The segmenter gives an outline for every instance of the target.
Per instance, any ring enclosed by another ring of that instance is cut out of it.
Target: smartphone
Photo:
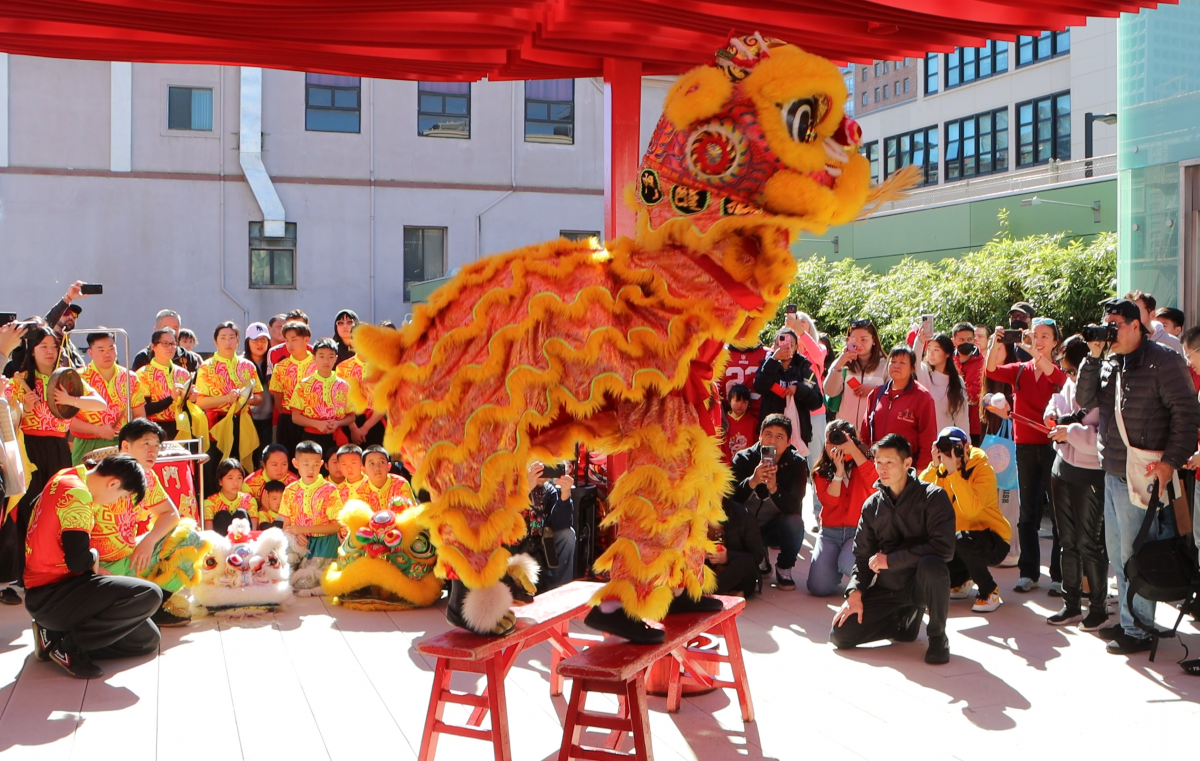
[[[931,314],[927,314],[921,316],[922,331],[929,334],[932,334],[934,329],[934,324],[936,316]]]
[[[566,466],[559,464],[561,465],[544,465],[541,478],[556,479],[566,475]]]
[[[847,386],[852,390],[858,389],[862,384],[860,380],[854,377],[850,377],[846,379],[845,384]]]
[[[81,285],[80,292],[83,295],[99,295],[103,294],[103,285],[96,283],[86,283]]]
[[[1018,329],[1005,329],[1001,338],[1001,343],[1008,344],[1012,344],[1019,343],[1023,336],[1023,331]]]
[[[785,309],[786,313],[791,314],[796,314],[798,310],[795,304],[787,304]]]
[[[761,456],[762,462],[772,465],[774,465],[776,461],[776,447],[771,445],[764,445],[761,449]]]
[[[16,321],[17,317],[16,313],[4,312],[0,312],[0,326],[6,325]]]

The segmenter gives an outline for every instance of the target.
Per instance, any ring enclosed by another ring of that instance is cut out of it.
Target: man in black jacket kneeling
[[[904,642],[916,641],[924,611],[929,612],[927,664],[945,664],[950,658],[945,626],[949,607],[950,576],[947,564],[955,552],[955,512],[945,492],[939,487],[918,480],[912,467],[912,458],[908,440],[896,434],[888,434],[872,448],[879,479],[876,492],[864,504],[854,543],[855,566],[846,589],[846,600],[834,619],[829,639],[839,650],[882,639]]]

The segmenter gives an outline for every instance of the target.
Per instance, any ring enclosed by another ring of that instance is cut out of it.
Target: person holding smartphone
[[[886,383],[888,366],[876,328],[870,319],[860,319],[852,322],[848,330],[843,351],[828,367],[824,383],[824,392],[830,399],[841,396],[838,410],[831,417],[859,426],[866,410],[870,393]]]
[[[804,536],[802,509],[808,477],[807,460],[789,444],[793,433],[791,421],[784,415],[776,413],[766,417],[760,427],[759,442],[735,455],[733,465],[734,499],[745,506],[747,512],[757,520],[764,545],[780,547],[776,563],[776,587],[787,592],[796,589],[792,573]],[[770,561],[765,557],[759,569],[764,576],[770,572]]]
[[[542,547],[535,550],[534,556],[544,559],[542,591],[547,591],[572,581],[574,577],[574,559],[576,543],[576,535],[573,525],[574,507],[572,499],[574,480],[563,465],[548,466],[540,462],[533,462],[528,469],[528,476],[531,487],[531,507],[527,515],[528,532],[527,537],[533,543],[541,543]]]

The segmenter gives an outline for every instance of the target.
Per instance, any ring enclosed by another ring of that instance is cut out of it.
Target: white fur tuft
[[[513,575],[515,570],[518,574],[524,574],[529,580],[532,585],[536,587],[540,574],[540,565],[532,556],[527,553],[521,553],[510,556],[508,563],[508,574]]]
[[[514,601],[510,590],[504,583],[498,583],[482,589],[469,589],[465,596],[462,609],[463,618],[474,632],[490,632],[508,612]]]
[[[228,534],[236,534],[249,535],[251,530],[249,520],[239,518],[231,521],[228,528]]]

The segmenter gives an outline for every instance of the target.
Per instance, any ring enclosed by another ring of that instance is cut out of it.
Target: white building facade
[[[139,346],[148,339],[157,310],[175,308],[199,335],[201,350],[211,350],[211,327],[222,320],[265,321],[273,314],[301,307],[312,319],[315,336],[331,335],[336,311],[352,308],[366,321],[401,321],[410,310],[409,289],[488,254],[560,236],[597,234],[603,229],[603,84],[591,79],[540,82],[420,83],[214,66],[139,64],[47,59],[0,54],[0,312],[45,313],[74,279],[105,284],[104,295],[86,299],[80,326],[125,327]],[[643,90],[643,146],[654,129],[669,80],[646,78]],[[246,88],[260,71],[261,95]]]

